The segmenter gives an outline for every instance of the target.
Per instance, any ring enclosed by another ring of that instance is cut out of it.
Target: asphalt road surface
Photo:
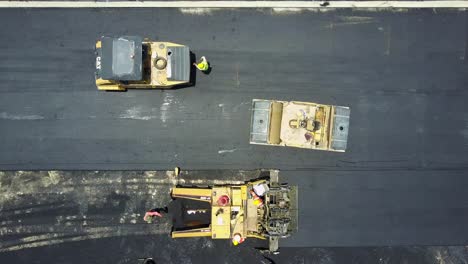
[[[464,191],[468,185],[468,118],[467,89],[468,81],[466,57],[467,41],[467,15],[463,11],[424,10],[381,12],[368,11],[288,12],[281,10],[212,10],[144,9],[20,10],[0,10],[1,29],[0,61],[0,170],[124,170],[169,169],[177,165],[185,169],[232,169],[279,168],[288,182],[300,185],[300,233],[280,244],[286,247],[395,245],[450,245],[468,243],[468,194]],[[100,35],[135,35],[186,44],[198,56],[207,56],[214,70],[208,75],[198,74],[195,86],[176,90],[131,90],[125,93],[98,92],[94,84],[94,42]],[[351,115],[347,153],[337,153],[248,145],[251,103],[252,98],[308,101],[349,106]],[[85,247],[104,245],[103,239],[80,243]],[[114,242],[126,246],[134,242]],[[61,247],[48,249],[59,251]]]

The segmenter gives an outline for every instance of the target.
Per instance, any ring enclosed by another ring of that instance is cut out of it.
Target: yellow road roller
[[[252,103],[252,112],[250,136],[250,143],[262,145],[295,147],[309,149],[323,150],[339,152],[345,152],[347,147],[350,113],[350,107],[321,104],[310,102],[254,99]]]
[[[161,42],[149,41],[138,36],[129,36],[113,37],[103,36],[95,43],[96,63],[96,70],[95,77],[98,90],[113,91],[123,91],[133,88],[141,88],[148,89],[155,88],[162,89],[178,86],[190,85],[191,61],[190,50],[187,46],[170,42]]]

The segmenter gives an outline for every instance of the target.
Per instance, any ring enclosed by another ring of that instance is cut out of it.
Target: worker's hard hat
[[[253,190],[255,194],[259,196],[263,196],[265,194],[266,190],[265,185],[263,184],[257,184],[253,186]]]

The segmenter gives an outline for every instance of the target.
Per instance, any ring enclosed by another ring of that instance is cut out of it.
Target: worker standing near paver
[[[210,67],[209,63],[208,62],[205,57],[206,56],[202,56],[198,63],[193,63],[193,64],[197,69],[205,73],[207,73]]]
[[[232,241],[233,245],[236,246],[237,246],[245,241],[245,237],[244,239],[239,233],[237,233],[233,236]]]
[[[146,212],[144,218],[143,218],[147,223],[151,223],[153,220],[153,218],[157,216],[158,217],[162,218],[164,216],[160,213],[165,212],[163,213],[168,213],[168,211],[167,207],[163,207],[165,208],[159,208],[151,209],[150,211]]]
[[[166,218],[166,220],[160,219],[165,221],[170,220],[175,228],[185,228],[189,226],[197,226],[209,221],[211,214],[209,206],[204,203],[199,203],[198,201],[194,201],[181,199],[174,199],[165,207],[161,207],[152,209],[146,212],[143,220],[149,224],[151,224],[155,218]]]
[[[145,258],[141,259],[138,259],[143,261],[142,264],[156,264],[156,262],[152,259],[154,258]]]

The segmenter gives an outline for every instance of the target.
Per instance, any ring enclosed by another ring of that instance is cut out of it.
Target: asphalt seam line
[[[134,2],[126,1],[104,2],[88,1],[0,1],[0,8],[297,8],[305,9],[350,8],[375,8],[379,9],[398,8],[468,8],[468,1],[329,1],[325,2],[315,1],[138,1]]]

